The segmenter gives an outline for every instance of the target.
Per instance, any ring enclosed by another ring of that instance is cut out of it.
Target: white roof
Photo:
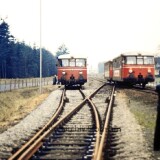
[[[150,52],[136,51],[132,51],[134,52],[125,52],[120,55],[124,56],[122,55],[126,56],[131,55],[141,55],[146,56],[144,55],[149,56],[154,56],[154,53]]]
[[[67,54],[62,55],[58,56],[58,59],[62,59],[75,58],[88,58],[86,57],[83,55],[84,56],[79,55]]]

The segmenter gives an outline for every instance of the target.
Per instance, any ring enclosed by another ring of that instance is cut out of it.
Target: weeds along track
[[[9,159],[43,159],[101,159],[103,155],[103,150],[107,136],[108,128],[112,107],[114,91],[114,87],[103,85],[97,89],[97,90],[87,97],[83,94],[83,90],[63,90],[59,106],[55,113],[51,119],[35,136],[12,155]],[[102,98],[99,97],[101,94]]]

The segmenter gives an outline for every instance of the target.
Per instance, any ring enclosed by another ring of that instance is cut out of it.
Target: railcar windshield
[[[71,67],[75,66],[75,59],[69,59],[69,66],[73,66]]]
[[[125,57],[125,64],[154,64],[154,57],[150,56],[127,56],[129,57]]]
[[[86,65],[86,59],[81,59],[83,58],[79,59],[76,59],[72,58],[70,59],[59,59],[59,62],[60,66],[67,67],[76,67],[74,66],[81,67],[85,67]]]
[[[85,59],[76,59],[76,66],[81,67],[85,67],[86,66],[86,62]]]
[[[144,64],[154,64],[154,57],[144,57]]]
[[[127,64],[136,64],[136,57],[132,57],[134,56],[130,57],[126,57],[125,62]]]
[[[143,64],[143,57],[137,57],[137,64]]]
[[[62,59],[62,65],[60,66],[69,66],[69,62],[68,59]]]

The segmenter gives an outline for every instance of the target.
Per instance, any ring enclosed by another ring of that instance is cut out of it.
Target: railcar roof
[[[138,55],[147,56],[154,56],[154,53],[148,52],[126,52],[124,53],[123,53],[119,56],[140,56]]]
[[[58,59],[65,59],[74,58],[78,58],[87,59],[87,57],[78,55],[77,57],[77,55],[69,54],[66,54],[58,56]]]
[[[104,62],[105,64],[108,63],[112,63],[112,60],[111,60]]]
[[[137,51],[133,52],[126,52],[122,53],[118,56],[114,58],[113,59],[113,60],[118,58],[122,56],[154,56],[154,53],[148,52]]]

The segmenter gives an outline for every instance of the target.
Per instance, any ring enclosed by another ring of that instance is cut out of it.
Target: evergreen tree
[[[0,22],[0,78],[24,78],[35,77],[39,77],[40,73],[40,52],[34,45],[33,49],[31,46],[25,44],[25,42],[16,42],[14,41],[14,37],[10,34],[9,29],[9,25],[3,20],[1,21]],[[42,76],[45,77],[51,76],[57,72],[56,69],[56,64],[55,66],[56,59],[50,52],[44,49],[42,49],[43,52],[42,57],[43,55],[42,61],[43,65],[42,70],[43,68],[43,72]]]
[[[7,69],[9,68],[8,64],[6,64],[10,62],[10,60],[8,58],[9,54],[11,53],[13,48],[12,49],[14,41],[14,37],[10,34],[9,29],[9,25],[3,20],[1,20],[0,25],[0,78],[5,78],[7,77],[7,73],[9,73]]]

